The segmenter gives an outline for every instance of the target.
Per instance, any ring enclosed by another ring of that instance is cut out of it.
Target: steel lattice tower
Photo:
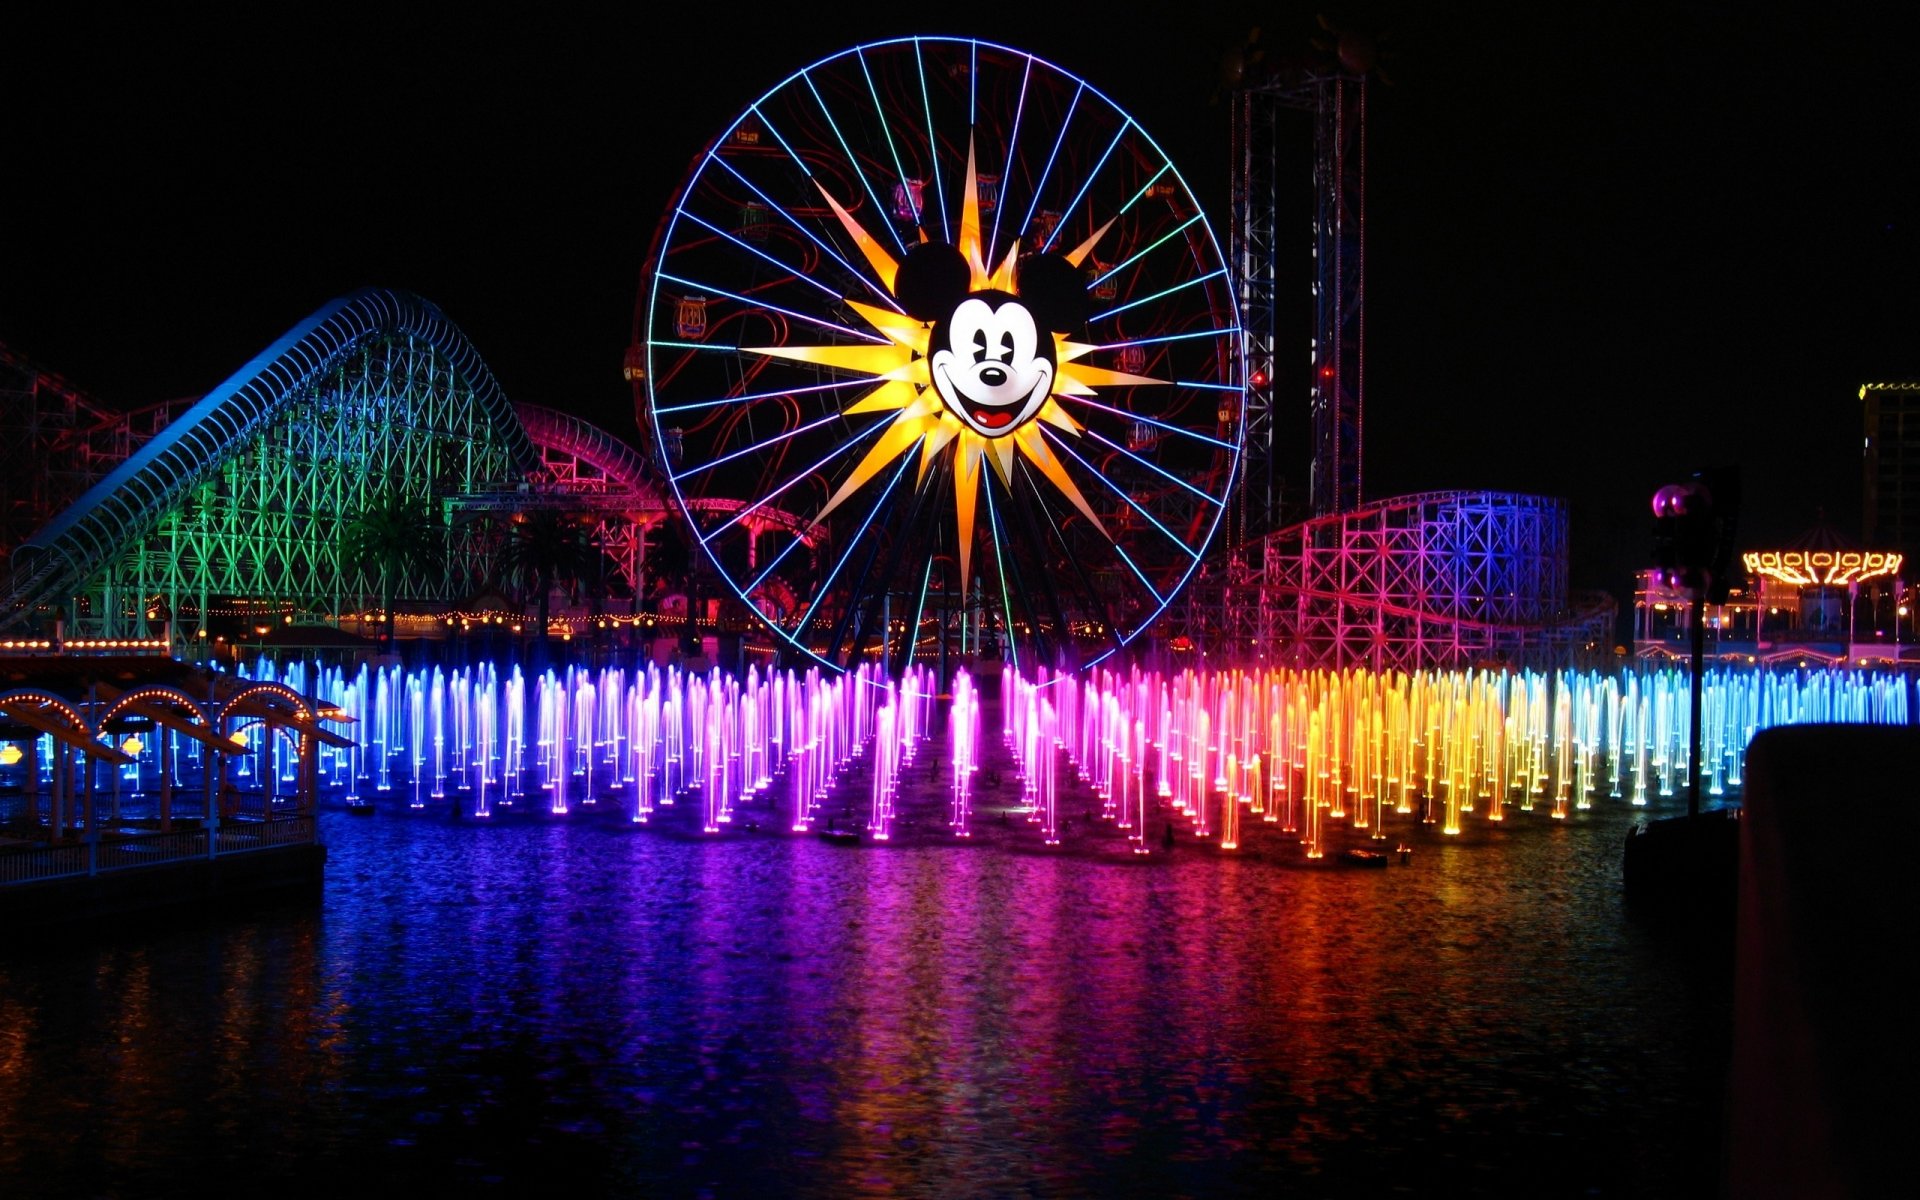
[[[1366,77],[1329,69],[1298,72],[1249,84],[1234,92],[1233,258],[1244,327],[1243,353],[1244,378],[1267,382],[1248,389],[1244,521],[1249,533],[1267,533],[1293,519],[1278,451],[1285,441],[1272,396],[1279,352],[1278,152],[1283,110],[1307,111],[1314,122],[1312,179],[1315,331],[1311,349],[1309,510],[1316,517],[1350,511],[1362,503],[1362,440],[1364,397],[1365,159]]]

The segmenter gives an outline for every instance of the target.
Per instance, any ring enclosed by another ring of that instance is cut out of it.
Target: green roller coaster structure
[[[153,636],[155,621],[170,620],[184,637],[222,606],[238,602],[333,618],[380,603],[379,570],[343,551],[343,534],[358,515],[396,496],[434,514],[447,551],[445,571],[412,573],[390,582],[393,602],[454,602],[486,585],[491,568],[484,540],[449,518],[471,497],[517,491],[541,470],[541,453],[476,350],[435,305],[406,293],[371,288],[334,300],[302,322],[164,429],[13,551],[8,603],[0,607],[0,627],[19,626],[61,611],[69,630],[107,638]]]

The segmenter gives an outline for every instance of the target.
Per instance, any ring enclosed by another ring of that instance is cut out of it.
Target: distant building
[[[1920,551],[1920,382],[1864,383],[1858,392],[1863,406],[1864,435],[1863,528],[1869,544],[1896,551],[1912,562]]]

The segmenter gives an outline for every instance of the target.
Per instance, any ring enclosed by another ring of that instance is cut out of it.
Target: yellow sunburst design
[[[917,444],[920,448],[919,485],[943,450],[954,446],[955,509],[958,523],[960,582],[963,593],[968,582],[982,459],[990,463],[1004,485],[1011,487],[1015,453],[1025,456],[1108,540],[1112,539],[1045,440],[1039,421],[1077,437],[1083,427],[1054,399],[1056,395],[1092,396],[1095,388],[1165,382],[1077,361],[1095,348],[1052,333],[1057,361],[1052,391],[1028,420],[1005,433],[991,438],[976,432],[950,411],[934,388],[929,368],[929,324],[900,313],[848,299],[848,306],[888,341],[887,345],[771,347],[745,348],[750,352],[867,374],[879,384],[844,409],[847,415],[895,410],[898,415],[811,522],[816,527],[853,493]],[[1015,293],[1019,242],[1014,243],[996,267],[985,262],[974,154],[970,145],[957,249],[968,263],[971,292],[986,289]],[[821,194],[890,293],[900,264],[821,186]],[[1078,269],[1113,223],[1109,221],[1065,257]]]

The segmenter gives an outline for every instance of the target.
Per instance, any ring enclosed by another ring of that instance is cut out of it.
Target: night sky
[[[1834,8],[1758,23],[1734,5],[1415,5],[1153,5],[1150,19],[1116,6],[1029,5],[943,16],[935,6],[840,6],[825,29],[802,14],[822,6],[683,5],[677,28],[638,15],[499,17],[475,7],[433,15],[328,5],[250,25],[161,16],[5,17],[8,183],[0,192],[0,341],[111,404],[130,406],[205,392],[327,300],[366,284],[411,290],[438,304],[469,335],[512,399],[568,409],[631,436],[635,413],[620,367],[651,239],[693,156],[746,105],[794,70],[857,43],[912,33],[977,35],[1041,55],[1108,92],[1167,149],[1227,241],[1228,107],[1218,93],[1222,57],[1258,25],[1269,49],[1305,48],[1317,15],[1379,32],[1389,83],[1370,92],[1366,495],[1478,486],[1567,497],[1573,513],[1574,584],[1628,595],[1647,553],[1650,492],[1701,467],[1738,464],[1747,486],[1741,540],[1749,546],[1797,536],[1821,508],[1843,532],[1859,533],[1862,380],[1920,377],[1916,185],[1920,185],[1920,88],[1895,16]],[[1309,215],[1303,181],[1297,229],[1299,289],[1309,287]],[[1179,9],[1207,10],[1194,24],[1173,24]]]

